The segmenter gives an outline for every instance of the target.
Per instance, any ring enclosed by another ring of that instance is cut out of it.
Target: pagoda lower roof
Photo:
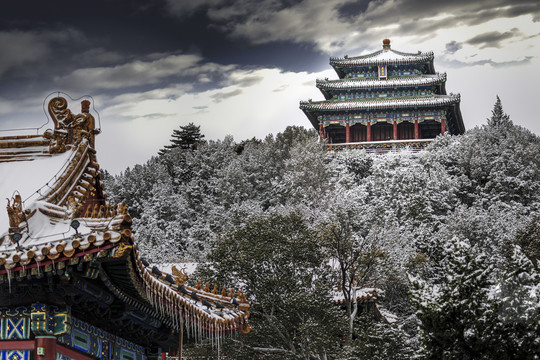
[[[460,94],[451,94],[449,95],[435,95],[419,97],[403,98],[394,98],[372,99],[367,100],[357,99],[353,100],[325,101],[314,102],[310,101],[302,101],[299,108],[305,111],[339,111],[362,110],[370,110],[403,108],[441,106],[448,105],[452,105],[460,102]]]
[[[425,75],[404,77],[385,79],[381,80],[377,79],[367,79],[363,78],[343,79],[335,80],[317,79],[316,84],[317,88],[325,90],[347,90],[354,89],[377,88],[404,86],[418,86],[439,84],[445,82],[447,77],[446,73],[440,74],[439,73],[432,75]]]
[[[419,63],[434,61],[434,53],[430,51],[431,52],[406,53],[397,51],[390,49],[383,49],[367,55],[352,57],[347,57],[340,58],[332,57],[330,60],[330,64],[335,67],[367,65],[387,65]]]

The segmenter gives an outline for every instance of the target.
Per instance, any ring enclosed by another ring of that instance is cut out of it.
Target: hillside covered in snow
[[[314,132],[291,126],[278,135],[236,143],[230,136],[221,141],[203,141],[195,148],[177,147],[114,177],[104,174],[109,201],[125,201],[133,218],[139,249],[152,262],[198,262],[208,264],[200,273],[229,287],[243,288],[252,298],[252,333],[230,341],[224,350],[230,358],[290,358],[407,359],[416,355],[422,358],[510,358],[528,359],[540,354],[540,137],[512,123],[498,100],[487,124],[458,136],[439,136],[424,152],[372,155],[356,150],[327,153]],[[392,325],[367,316],[356,316],[352,322],[354,288],[377,287],[381,307],[398,318]],[[328,306],[339,284],[345,303],[343,308]],[[192,351],[205,352],[203,346]]]

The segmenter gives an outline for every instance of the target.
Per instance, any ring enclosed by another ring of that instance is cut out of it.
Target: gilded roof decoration
[[[54,151],[61,152],[66,145],[73,145],[78,143],[84,138],[88,139],[91,148],[94,148],[94,136],[102,131],[95,128],[95,119],[90,113],[90,101],[84,99],[81,103],[81,114],[74,115],[67,106],[67,100],[62,97],[56,97],[51,99],[48,105],[48,111],[55,125],[55,130],[50,136],[55,140]]]

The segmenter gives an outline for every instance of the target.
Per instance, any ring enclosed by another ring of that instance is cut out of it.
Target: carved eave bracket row
[[[91,148],[94,149],[95,142],[94,141],[95,135],[99,134],[101,131],[95,128],[95,118],[89,113],[90,101],[84,99],[81,103],[81,114],[74,115],[67,106],[68,104],[66,99],[62,97],[56,97],[51,99],[48,105],[48,111],[55,125],[55,130],[47,130],[43,136],[51,140],[50,149],[51,153],[60,153],[80,143],[83,139],[87,139]]]

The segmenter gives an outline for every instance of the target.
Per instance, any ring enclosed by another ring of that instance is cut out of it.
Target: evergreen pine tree
[[[407,343],[407,335],[401,327],[391,325],[377,320],[368,312],[363,312],[358,317],[355,327],[355,338],[346,346],[344,346],[339,358],[348,360],[359,359],[384,360],[402,360],[414,358],[413,350]]]
[[[498,95],[496,101],[496,102],[492,111],[492,117],[487,119],[488,125],[488,126],[495,127],[506,127],[512,124],[512,122],[510,119],[508,114],[504,113],[501,100],[500,99]]]
[[[494,269],[485,254],[473,250],[468,241],[457,241],[449,245],[443,267],[446,274],[444,282],[437,284],[429,284],[419,279],[412,279],[412,300],[417,309],[417,316],[420,322],[420,333],[422,340],[421,349],[422,355],[429,359],[491,359],[494,354],[492,346],[496,341],[493,329],[496,322],[496,307],[490,299],[490,289],[493,284],[490,275]]]
[[[519,246],[513,245],[508,258],[503,266],[502,280],[499,288],[500,303],[496,328],[499,340],[495,346],[500,358],[519,359],[536,359],[540,352],[540,309],[540,275],[535,269],[532,261],[525,256]]]
[[[187,124],[189,125],[184,126],[180,126],[180,130],[174,130],[170,139],[171,144],[166,146],[159,151],[159,155],[163,155],[175,148],[187,149],[196,150],[199,144],[203,141],[204,135],[200,131],[200,127],[192,123]]]
[[[536,215],[525,228],[518,232],[517,237],[517,243],[521,248],[525,256],[527,256],[532,262],[534,267],[539,271],[540,263],[540,215]]]
[[[247,223],[222,237],[208,257],[210,262],[200,271],[213,277],[214,281],[247,291],[250,301],[251,325],[255,330],[237,339],[226,355],[228,359],[312,359],[335,358],[341,349],[341,340],[344,333],[344,315],[337,306],[331,305],[333,278],[322,244],[322,240],[315,229],[310,227],[306,218],[301,213],[291,212],[283,214],[274,213],[268,216],[254,218]],[[235,354],[239,349],[243,349],[241,354]]]

